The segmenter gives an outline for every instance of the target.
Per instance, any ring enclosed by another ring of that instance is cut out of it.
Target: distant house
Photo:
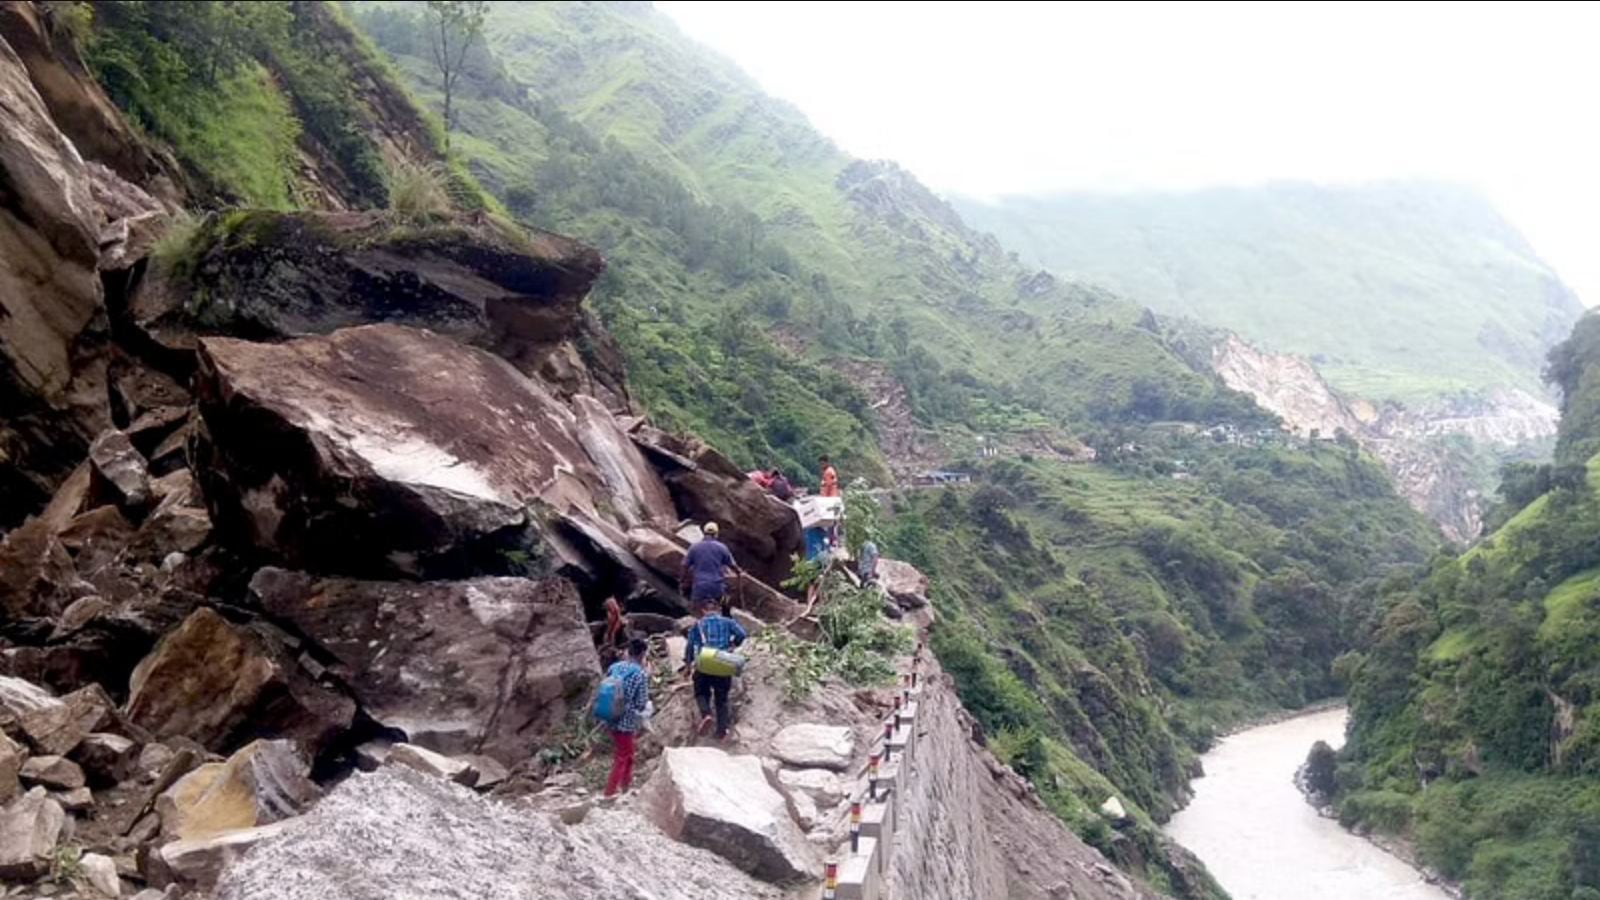
[[[929,470],[919,474],[916,478],[917,483],[923,485],[937,485],[964,484],[972,482],[970,473],[945,470]]]

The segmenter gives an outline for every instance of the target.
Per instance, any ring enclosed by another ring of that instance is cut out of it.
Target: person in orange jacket
[[[840,496],[838,473],[832,465],[828,455],[822,455],[819,459],[821,470],[821,486],[820,495],[826,497],[836,497]]]

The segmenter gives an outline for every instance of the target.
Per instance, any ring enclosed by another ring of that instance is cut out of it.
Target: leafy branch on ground
[[[830,572],[823,578],[824,602],[819,612],[820,640],[808,641],[779,628],[768,628],[757,636],[758,643],[779,659],[784,676],[784,694],[791,703],[807,698],[826,677],[834,675],[855,686],[883,685],[894,678],[893,658],[908,652],[914,642],[910,629],[884,619],[881,599],[875,590],[854,587],[842,573]]]

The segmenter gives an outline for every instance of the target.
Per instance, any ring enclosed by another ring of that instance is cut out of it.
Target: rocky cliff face
[[[1379,406],[1335,392],[1306,358],[1261,350],[1230,333],[1213,350],[1213,366],[1228,386],[1249,394],[1299,436],[1329,439],[1341,433],[1351,436],[1383,462],[1400,493],[1417,509],[1434,520],[1451,540],[1464,543],[1475,539],[1482,530],[1483,495],[1493,488],[1475,473],[1470,444],[1495,452],[1507,452],[1554,436],[1559,415],[1553,405],[1518,390],[1496,390],[1485,395],[1448,398],[1415,409],[1392,403]],[[1470,443],[1467,450],[1445,439],[1463,439]]]

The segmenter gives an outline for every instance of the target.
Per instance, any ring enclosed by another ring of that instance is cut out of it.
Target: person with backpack
[[[716,727],[715,736],[719,741],[726,740],[729,728],[729,698],[733,678],[743,666],[743,658],[731,652],[747,639],[747,631],[733,619],[718,613],[716,599],[697,600],[698,621],[689,631],[684,664],[693,672],[693,694],[702,717],[696,732],[703,734],[714,720]]]
[[[649,683],[643,664],[648,648],[646,641],[637,638],[630,640],[627,659],[615,663],[609,668],[596,697],[594,715],[611,731],[614,745],[613,763],[603,796],[610,797],[631,790],[637,733],[641,730],[649,705]]]

